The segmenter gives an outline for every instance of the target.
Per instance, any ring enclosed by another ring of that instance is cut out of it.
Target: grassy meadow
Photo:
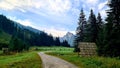
[[[0,51],[0,68],[42,68],[42,62],[38,54],[37,53],[42,51],[43,52],[48,52],[52,51],[59,52],[64,52],[73,51],[73,48],[61,47],[31,47],[30,50],[31,51],[18,53],[11,55],[7,55],[3,54],[1,50]]]
[[[20,53],[13,55],[0,55],[0,68],[42,68],[42,62],[40,58],[37,53],[38,52],[33,51],[31,52],[26,52]]]
[[[45,53],[51,55],[56,56],[65,60],[74,64],[80,68],[120,68],[120,59],[118,58],[101,57],[95,56],[97,57],[81,57],[76,54],[78,53],[73,53],[74,48],[73,50],[73,48],[61,47],[32,47],[30,50],[32,51],[20,53],[13,55],[2,55],[2,51],[0,51],[0,68],[42,68],[42,62],[40,58],[37,53],[40,52],[47,52]],[[34,51],[35,50],[37,51]]]
[[[30,50],[35,50],[39,52],[39,51],[42,52],[40,51],[45,52],[73,52],[74,49],[73,48],[65,47],[55,47],[57,46],[49,47],[39,47],[33,46],[35,47],[30,48]]]

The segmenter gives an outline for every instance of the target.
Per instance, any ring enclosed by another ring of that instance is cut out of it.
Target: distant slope
[[[36,45],[34,46],[50,46],[57,45],[55,44],[56,40],[53,39],[53,37],[44,32],[31,27],[22,25],[16,22],[9,19],[5,16],[4,15],[0,15],[0,30],[4,31],[3,32],[2,34],[1,32],[1,43],[8,43],[10,40],[10,36],[16,37],[17,38],[21,40],[23,40],[21,41],[25,43],[30,46]]]
[[[67,40],[71,47],[73,47],[74,40],[75,36],[73,33],[67,32],[69,33],[65,33],[67,34],[60,38],[60,41],[63,42],[65,40]]]
[[[1,36],[0,42],[3,43],[8,43],[10,40],[10,36],[15,36],[20,39],[27,43],[31,44],[32,45],[39,45],[39,39],[37,39],[40,35],[40,31],[42,34],[42,31],[35,29],[31,27],[25,26],[18,23],[9,19],[5,16],[4,15],[0,15],[0,30],[2,30],[0,34],[1,35],[0,38]]]
[[[0,43],[8,44],[11,38],[11,35],[8,34],[0,30]]]
[[[41,31],[32,27],[28,26],[25,26],[19,23],[15,22],[13,23],[16,25],[18,25],[16,26],[22,29],[26,29],[33,32],[38,33],[44,32],[42,31]]]
[[[26,30],[27,29],[36,33],[39,33],[44,32],[37,29],[33,28],[29,26],[26,26]]]

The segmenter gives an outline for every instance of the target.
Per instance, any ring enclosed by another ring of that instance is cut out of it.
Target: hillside
[[[0,43],[8,44],[11,38],[11,35],[8,34],[2,31],[0,31]]]
[[[43,31],[41,31],[37,29],[33,28],[29,26],[25,26],[20,24],[17,22],[13,21],[9,19],[5,16],[4,15],[0,15],[0,30],[2,30],[1,37],[2,37],[1,42],[2,43],[8,43],[10,40],[10,35],[13,39],[13,37],[17,37],[15,38],[22,40],[20,41],[30,46],[35,46],[33,45],[38,46],[51,46],[55,45],[56,46],[60,46],[60,44],[57,45],[56,42],[60,42],[58,41],[60,40],[56,41],[57,39],[51,35],[49,35]],[[3,39],[4,37],[4,41]]]

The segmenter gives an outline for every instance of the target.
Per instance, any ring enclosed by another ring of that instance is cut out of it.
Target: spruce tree
[[[81,42],[83,42],[84,38],[85,29],[86,23],[85,15],[83,11],[83,9],[81,9],[81,11],[80,16],[78,20],[79,20],[77,29],[76,30],[76,34],[74,42],[74,47],[75,47],[74,51],[77,52],[79,51],[78,47],[78,43]]]
[[[96,24],[97,23],[98,30],[102,28],[103,26],[103,20],[102,22],[101,14],[99,12],[97,18]]]
[[[65,47],[70,47],[70,46],[67,41],[68,40],[64,40],[61,45]]]
[[[90,15],[88,20],[87,29],[87,33],[86,37],[87,37],[86,41],[89,42],[96,42],[97,35],[98,31],[97,28],[96,17],[94,13],[93,14],[93,10],[91,10]]]
[[[61,45],[60,42],[59,37],[56,37],[55,40],[55,46],[60,46]]]
[[[105,39],[104,31],[105,33],[105,29],[104,26],[100,13],[98,13],[97,19],[96,23],[97,21],[97,27],[98,33],[96,42],[97,46],[97,49],[98,55],[102,55],[103,53],[103,49],[104,45],[103,47],[105,41],[104,37]]]
[[[107,22],[106,27],[106,34],[105,37],[106,35],[105,40],[106,40],[104,50],[104,55],[114,57],[120,56],[120,0],[110,0],[108,4],[108,6],[111,8],[107,11],[108,17],[106,19]]]

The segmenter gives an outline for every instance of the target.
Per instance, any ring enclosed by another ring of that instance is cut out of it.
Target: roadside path
[[[43,64],[43,68],[78,68],[76,66],[66,61],[56,57],[48,55],[43,52],[38,53],[40,56],[42,60]]]

